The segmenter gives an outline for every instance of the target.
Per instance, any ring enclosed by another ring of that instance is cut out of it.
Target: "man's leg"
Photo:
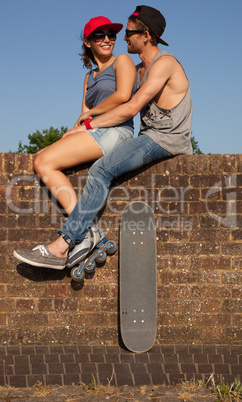
[[[69,244],[71,248],[77,244],[82,242],[87,232],[93,224],[93,222],[97,214],[104,205],[108,196],[110,186],[113,180],[118,177],[141,167],[155,160],[161,160],[171,156],[171,154],[165,150],[144,134],[127,140],[112,151],[94,163],[89,170],[87,181],[83,191],[73,211],[62,228],[58,231]]]
[[[61,236],[54,242],[47,246],[40,245],[32,250],[16,250],[14,253],[15,257],[24,262],[41,267],[47,267],[57,269],[63,269],[66,265],[68,259],[57,257],[60,251],[67,255],[68,244],[71,250],[76,244],[80,244],[93,224],[93,221],[99,211],[104,205],[107,198],[112,181],[118,177],[141,167],[155,160],[161,160],[172,155],[146,136],[142,135],[138,137],[129,139],[115,148],[115,149],[94,163],[90,169],[84,190],[73,211],[63,226],[58,232]],[[63,251],[59,249],[63,247]]]

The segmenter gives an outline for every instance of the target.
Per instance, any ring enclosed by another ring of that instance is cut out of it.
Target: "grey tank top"
[[[145,134],[155,141],[158,144],[173,155],[182,154],[192,154],[193,152],[191,142],[192,109],[192,105],[190,91],[190,85],[182,100],[174,107],[170,109],[164,109],[160,107],[152,100],[142,108],[140,112],[141,122],[139,135]],[[150,66],[160,57],[167,55],[173,56],[168,52],[164,51],[160,51],[154,58],[143,76],[141,83],[139,83],[139,70],[137,75],[138,79],[138,87],[142,86],[147,78]]]
[[[94,77],[94,71],[98,70],[91,71],[88,77],[87,88],[85,99],[87,106],[91,109],[93,108],[106,99],[112,94],[116,91],[116,73],[113,67],[113,63],[103,71]],[[118,127],[126,128],[133,131],[133,119],[129,119],[129,120],[119,125]],[[93,116],[94,119],[99,116]]]

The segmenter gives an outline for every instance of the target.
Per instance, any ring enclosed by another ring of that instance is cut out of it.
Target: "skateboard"
[[[156,337],[157,319],[156,269],[156,249],[155,226],[154,214],[150,206],[143,202],[137,201],[129,204],[124,210],[121,217],[120,234],[120,316],[121,336],[125,346],[131,351],[136,352],[144,352],[148,350],[153,346]]]
[[[99,242],[85,260],[80,262],[80,263],[71,270],[71,276],[73,280],[78,282],[83,280],[85,276],[85,272],[89,273],[93,273],[94,272],[96,267],[96,263],[99,264],[103,264],[106,260],[107,255],[112,255],[116,252],[117,248],[117,246],[115,242],[111,240],[107,240],[105,237],[103,240]]]

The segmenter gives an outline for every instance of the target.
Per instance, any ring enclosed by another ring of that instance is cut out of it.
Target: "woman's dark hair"
[[[138,30],[148,31],[151,37],[151,39],[150,41],[153,46],[157,46],[159,42],[155,34],[140,20],[136,17],[137,16],[132,15],[128,18],[128,21],[133,22]]]
[[[82,35],[81,37],[82,42],[83,40],[82,49],[82,53],[79,53],[79,57],[80,56],[84,66],[85,67],[90,70],[92,70],[92,64],[97,65],[96,61],[90,48],[85,45],[84,41],[84,37]]]

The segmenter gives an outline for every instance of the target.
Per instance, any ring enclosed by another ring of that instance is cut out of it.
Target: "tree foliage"
[[[33,133],[28,135],[29,143],[29,145],[24,144],[23,146],[22,141],[19,141],[18,149],[16,153],[26,153],[33,154],[57,141],[57,140],[61,139],[63,134],[68,130],[68,128],[63,126],[59,129],[55,128],[52,126],[48,129],[42,130],[42,132],[41,133],[38,129]]]
[[[204,153],[200,150],[198,143],[198,141],[196,141],[194,136],[191,136],[191,141],[193,150],[193,154],[196,155],[200,155]]]

